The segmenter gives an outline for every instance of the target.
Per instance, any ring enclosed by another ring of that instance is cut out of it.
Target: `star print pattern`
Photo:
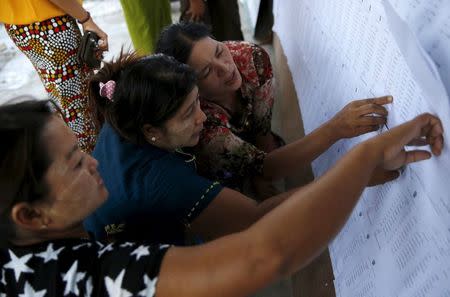
[[[88,277],[90,278],[86,281],[86,288],[85,297],[91,297],[93,289],[92,281],[92,277]]]
[[[6,270],[2,269],[2,274],[1,283],[4,285],[6,285],[5,271]]]
[[[31,268],[26,265],[26,264],[32,256],[33,255],[26,255],[22,257],[18,258],[12,251],[8,251],[11,257],[11,261],[4,265],[4,268],[9,268],[14,270],[14,273],[16,280],[19,280],[20,275],[23,273],[30,272],[35,272]]]
[[[66,282],[64,293],[65,296],[71,293],[72,292],[76,294],[77,296],[79,293],[77,283],[83,279],[86,273],[82,272],[77,272],[78,265],[78,261],[75,261],[72,265],[67,273],[63,274],[63,281]]]
[[[157,277],[151,279],[146,275],[144,275],[144,283],[146,286],[147,287],[143,290],[139,292],[139,296],[154,296],[155,292]]]
[[[150,254],[148,247],[142,246],[140,246],[132,252],[131,255],[135,255],[136,256],[136,260],[140,260],[138,259],[142,256],[146,256]]]
[[[61,249],[55,250],[53,248],[53,244],[49,244],[47,250],[44,252],[35,255],[44,259],[44,263],[46,263],[52,260],[57,260],[58,258],[58,254],[65,248],[63,247],[59,248]]]
[[[77,245],[72,248],[73,250],[77,250],[85,246],[90,247],[91,245],[91,243],[90,242],[87,242],[83,243],[79,245]]]
[[[110,297],[130,297],[132,296],[130,292],[126,290],[124,290],[122,286],[123,278],[126,270],[122,270],[119,274],[115,280],[113,280],[109,277],[105,277],[105,283],[108,293]]]
[[[35,297],[80,296],[90,297],[101,296],[154,296],[161,262],[169,246],[165,245],[158,245],[141,242],[130,243],[120,242],[104,245],[98,242],[81,239],[71,239],[43,243],[25,247],[0,248],[0,263],[2,267],[0,286],[0,297],[5,296]]]
[[[114,250],[112,248],[112,244],[113,243],[109,244],[105,247],[100,249],[98,253],[98,257],[100,257],[106,252]]]
[[[23,294],[19,294],[19,297],[41,297],[45,296],[47,290],[43,289],[45,290],[35,291],[33,288],[27,281],[25,284],[25,285]]]

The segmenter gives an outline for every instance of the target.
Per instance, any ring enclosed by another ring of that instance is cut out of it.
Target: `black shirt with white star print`
[[[169,246],[128,242],[118,242],[107,244],[89,240],[75,239],[46,242],[24,247],[2,248],[0,254],[0,262],[2,266],[0,284],[0,296],[32,296],[37,297],[84,296],[154,296],[161,262]]]

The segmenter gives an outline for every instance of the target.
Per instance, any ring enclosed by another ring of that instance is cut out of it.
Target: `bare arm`
[[[191,224],[191,228],[187,231],[188,235],[199,235],[206,240],[212,240],[235,232],[239,232],[249,227],[262,217],[287,199],[293,197],[293,194],[301,188],[298,187],[271,197],[261,202],[258,202],[237,191],[228,188],[224,188],[214,199],[208,206]],[[375,170],[370,173],[370,178],[369,185],[378,185],[393,180],[399,176],[397,170],[386,170],[378,166]]]
[[[263,177],[277,179],[289,176],[303,167],[309,166],[313,160],[314,160],[335,143],[338,139],[333,133],[332,127],[327,123],[296,141],[279,148],[267,154],[264,163]]]
[[[408,163],[429,158],[430,154],[424,151],[404,151],[402,147],[421,135],[425,134],[434,154],[439,155],[443,146],[442,127],[438,119],[430,115],[422,115],[415,119],[357,146],[339,161],[336,165],[317,181],[297,191],[291,198],[264,217],[246,231],[228,236],[201,246],[184,248],[171,248],[163,261],[157,286],[158,297],[175,296],[182,290],[184,296],[247,296],[277,278],[290,273],[305,265],[323,249],[343,225],[375,168],[381,164],[389,169],[396,168]]]
[[[89,16],[88,13],[77,0],[49,0],[54,4],[60,8],[65,12],[74,18],[78,20],[85,20]],[[92,31],[96,33],[99,37],[101,41],[99,44],[99,49],[102,51],[108,51],[108,38],[107,34],[100,29],[93,20],[91,16],[86,22],[82,24],[83,30],[86,31]]]
[[[354,137],[369,132],[377,130],[381,124],[386,122],[387,111],[382,105],[392,102],[392,97],[386,96],[378,98],[359,100],[352,102],[346,106],[329,121],[302,138],[292,143],[271,152],[265,157],[263,175],[268,178],[277,179],[285,177],[290,175],[301,167],[307,166],[336,142],[340,139]]]
[[[268,133],[264,135],[257,135],[255,138],[255,146],[260,149],[267,153],[272,151],[278,148],[279,147],[277,141],[271,132]]]
[[[239,232],[246,229],[271,210],[280,204],[293,193],[296,189],[277,195],[259,203],[248,197],[234,190],[225,187],[210,204],[192,223],[189,233],[198,235],[207,240],[215,239],[232,233]]]

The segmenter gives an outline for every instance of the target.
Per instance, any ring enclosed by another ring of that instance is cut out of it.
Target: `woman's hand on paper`
[[[341,110],[327,123],[335,134],[338,139],[345,138],[350,138],[374,131],[378,130],[380,126],[386,124],[388,112],[383,105],[392,103],[392,96],[382,96],[384,97],[373,98],[353,101],[348,104]]]
[[[443,147],[443,128],[439,117],[426,113],[420,115],[415,118],[384,133],[370,140],[375,148],[379,148],[383,160],[380,166],[387,170],[397,170],[410,163],[428,159],[433,155],[438,156],[441,154]],[[423,145],[429,145],[431,151],[416,149],[406,151],[404,146],[420,146]]]

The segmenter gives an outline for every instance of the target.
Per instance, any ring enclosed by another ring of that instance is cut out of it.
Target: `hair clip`
[[[115,81],[111,80],[110,80],[105,83],[100,82],[99,85],[100,89],[99,94],[100,92],[100,96],[108,98],[111,102],[113,96],[116,84]]]

